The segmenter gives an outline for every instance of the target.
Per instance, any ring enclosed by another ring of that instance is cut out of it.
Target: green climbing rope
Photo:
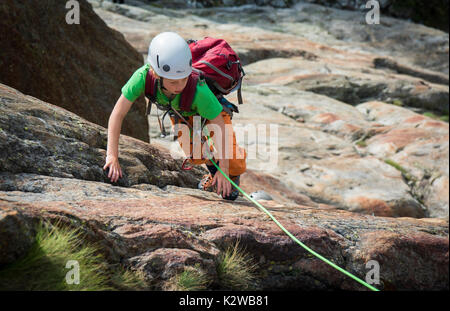
[[[349,272],[338,266],[313,250],[300,241],[286,229],[284,227],[270,212],[255,200],[251,197],[237,185],[227,176],[209,155],[209,152],[207,152],[209,159],[225,178],[237,189],[249,200],[257,206],[273,220],[290,238],[310,253],[331,266],[346,275],[373,291],[379,291],[378,289],[365,282],[359,278]],[[205,135],[207,136],[208,150],[210,150],[209,140],[211,140],[210,135]]]

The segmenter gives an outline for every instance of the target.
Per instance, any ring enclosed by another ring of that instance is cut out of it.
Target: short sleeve
[[[199,81],[197,85],[196,93],[194,97],[193,102],[192,108],[197,110],[198,114],[206,119],[211,120],[215,118],[220,114],[223,109],[222,105],[220,103],[216,97],[209,88],[205,82]]]
[[[129,101],[134,102],[140,95],[144,93],[145,89],[145,80],[147,73],[149,69],[148,65],[146,64],[135,71],[134,73],[128,81],[122,88],[121,91],[124,97],[126,97]]]

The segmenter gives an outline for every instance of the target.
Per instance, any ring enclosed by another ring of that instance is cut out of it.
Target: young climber
[[[180,97],[187,84],[192,72],[192,55],[189,46],[185,40],[177,34],[172,32],[165,32],[154,37],[149,46],[148,63],[136,70],[132,76],[122,89],[122,94],[118,100],[110,116],[108,126],[108,138],[106,162],[103,169],[109,168],[108,177],[113,183],[123,176],[119,161],[118,143],[120,134],[122,121],[136,99],[146,91],[146,75],[150,71],[157,83],[157,87],[155,99],[159,105],[165,106],[169,105],[180,114],[182,119],[171,114],[172,128],[177,123],[183,123],[187,121],[192,128],[194,116],[201,116],[206,122],[207,129],[212,124],[210,135],[217,150],[220,150],[220,154],[216,155],[218,159],[213,158],[220,168],[237,186],[240,182],[240,177],[246,170],[246,150],[237,145],[235,131],[225,130],[226,126],[232,127],[231,117],[203,80],[199,79],[197,83],[190,111],[180,111]],[[202,152],[201,157],[194,157],[189,161],[193,165],[205,164],[211,174],[205,174],[199,184],[199,188],[209,191],[215,191],[227,200],[235,200],[240,193],[217,169]],[[187,140],[183,135],[183,131],[178,131],[178,141],[186,156],[192,153],[192,134],[189,139],[189,146],[183,146],[182,142]],[[218,130],[223,135],[214,135],[214,129]],[[208,150],[208,146],[202,146],[201,151]]]

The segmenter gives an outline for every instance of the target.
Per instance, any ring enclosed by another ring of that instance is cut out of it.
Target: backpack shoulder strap
[[[146,105],[146,115],[149,116],[151,112],[152,104],[157,102],[156,101],[156,97],[157,81],[154,77],[149,70],[147,73],[146,77],[145,86],[145,95],[149,100],[149,101]]]
[[[180,109],[183,111],[190,111],[195,93],[196,91],[197,83],[199,78],[199,74],[194,71],[193,71],[189,77],[186,86],[181,95],[180,102]]]
[[[156,97],[157,81],[151,73],[150,70],[147,73],[146,77],[145,86],[145,96],[151,101],[149,102],[154,102],[156,101]]]

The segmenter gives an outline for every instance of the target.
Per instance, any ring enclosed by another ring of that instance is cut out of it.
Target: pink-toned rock
[[[351,264],[366,262],[373,260],[377,261],[379,265],[380,277],[383,279],[386,289],[409,290],[425,290],[431,288],[441,288],[445,287],[448,279],[449,268],[449,254],[448,252],[449,242],[448,238],[443,237],[420,232],[415,232],[405,236],[397,233],[384,231],[380,230],[363,234],[360,241],[357,244],[356,250],[352,253],[352,259]],[[417,248],[418,243],[424,246],[423,248]],[[400,281],[398,278],[399,274],[404,276]],[[425,278],[421,278],[424,274],[429,275]],[[418,284],[413,287],[412,284]],[[417,282],[420,277],[421,281]]]
[[[91,5],[85,0],[78,0],[80,19],[80,24],[71,24],[66,22],[66,17],[72,12],[58,1],[48,0],[46,7],[36,8],[43,4],[27,1],[4,0],[0,9],[0,27],[2,31],[0,39],[0,49],[2,53],[0,64],[0,82],[19,90],[24,93],[64,108],[94,123],[107,127],[110,113],[120,94],[121,88],[129,78],[136,68],[143,65],[142,56],[126,41],[121,33],[110,28],[103,21],[92,9]],[[144,100],[139,100],[125,119],[122,126],[123,133],[147,141],[146,122],[143,111],[145,107]]]
[[[25,255],[32,246],[35,233],[32,226],[18,210],[0,208],[0,266],[12,263],[16,260]]]
[[[387,18],[376,28],[356,23],[353,14],[303,4],[287,10],[247,7],[237,9],[174,10],[146,5],[116,5],[105,1],[95,10],[108,25],[122,32],[127,40],[145,57],[149,41],[161,30],[159,25],[168,24],[185,38],[199,39],[207,35],[226,39],[241,54],[246,73],[243,92],[245,104],[233,118],[234,125],[274,124],[278,126],[276,134],[276,161],[270,162],[258,157],[248,159],[248,172],[242,176],[242,188],[248,192],[265,189],[273,199],[260,201],[297,239],[363,280],[367,273],[366,263],[373,259],[381,262],[380,289],[448,290],[448,215],[448,158],[448,124],[419,115],[423,108],[445,113],[448,109],[448,78],[440,72],[448,70],[448,35]],[[30,225],[42,218],[83,229],[87,240],[97,242],[109,263],[124,263],[131,268],[144,272],[153,289],[161,289],[165,281],[188,266],[196,266],[206,271],[216,289],[221,287],[214,265],[224,247],[238,241],[258,265],[257,287],[262,289],[327,290],[366,290],[362,286],[310,254],[286,235],[267,215],[242,197],[233,202],[223,201],[217,194],[195,190],[199,178],[205,170],[180,171],[180,161],[169,156],[170,141],[158,138],[157,125],[149,129],[153,145],[125,136],[120,139],[120,160],[126,177],[115,185],[107,184],[103,170],[107,131],[64,110],[25,95],[5,85],[0,86],[0,213],[21,220],[7,223]],[[267,145],[250,136],[247,146]],[[15,256],[16,249],[6,247],[2,254]],[[154,110],[150,120],[156,124]],[[236,102],[235,93],[228,98]]]
[[[233,122],[244,126],[269,123],[278,125],[278,162],[265,163],[262,158],[249,158],[247,166],[255,172],[272,176],[282,181],[291,192],[307,196],[315,202],[377,215],[380,205],[366,202],[379,202],[391,209],[380,215],[426,217],[446,217],[441,211],[448,210],[448,200],[444,199],[441,204],[437,204],[430,186],[425,194],[418,195],[420,180],[428,173],[414,167],[416,162],[423,166],[444,161],[428,153],[411,161],[398,161],[394,158],[413,156],[402,152],[414,146],[414,152],[419,152],[423,139],[438,136],[444,138],[448,133],[445,123],[441,124],[410,110],[410,105],[421,110],[429,109],[445,114],[448,109],[448,64],[448,35],[439,31],[398,20],[385,19],[385,23],[376,28],[364,26],[363,17],[352,12],[329,9],[304,3],[285,10],[261,7],[186,9],[162,9],[146,5],[111,5],[105,2],[93,7],[109,26],[122,32],[127,40],[146,57],[148,42],[161,30],[154,25],[168,23],[185,38],[201,39],[205,36],[225,38],[241,57],[246,72],[243,95],[245,104],[239,107],[241,113],[235,114]],[[384,173],[385,160],[391,157],[419,180],[414,185],[401,174]],[[159,127],[150,128],[151,139],[168,147],[170,143],[159,138]],[[256,145],[263,148],[266,144],[242,138],[239,143],[248,149]],[[319,167],[330,172],[325,174],[308,168]],[[275,197],[281,192],[266,185],[273,193]],[[414,41],[404,40],[405,30]],[[150,120],[157,125],[155,110]],[[353,161],[355,164],[351,172],[347,164]],[[442,156],[448,156],[446,149],[441,148]],[[237,102],[233,93],[228,99]],[[344,182],[335,182],[338,175]],[[362,24],[353,22],[360,19]]]
[[[0,172],[25,172],[51,176],[110,182],[103,168],[105,164],[107,141],[107,129],[86,120],[62,108],[25,95],[10,87],[0,84]],[[205,169],[197,167],[190,171],[179,170],[183,159],[173,159],[165,147],[157,144],[150,144],[132,137],[121,135],[119,141],[119,162],[123,171],[123,176],[114,184],[125,186],[130,186],[142,183],[157,185],[161,187],[171,184],[195,187]]]
[[[125,262],[130,268],[144,272],[152,288],[161,288],[163,282],[187,266],[197,266],[208,274],[216,282],[215,262],[221,250],[237,241],[258,265],[259,276],[257,284],[262,289],[340,289],[363,290],[362,286],[331,269],[294,242],[266,215],[249,202],[240,198],[234,202],[223,201],[215,194],[194,189],[179,188],[172,186],[160,191],[151,191],[113,186],[97,182],[24,174],[13,180],[9,175],[1,173],[0,184],[9,179],[9,191],[0,191],[0,208],[3,213],[20,212],[25,221],[36,221],[42,217],[48,220],[83,229],[88,240],[98,243],[109,262]],[[406,218],[397,219],[359,215],[347,211],[280,204],[276,207],[266,206],[283,226],[308,247],[362,278],[366,275],[365,261],[355,255],[357,251],[391,258],[396,265],[383,267],[380,288],[399,289],[405,287],[402,278],[410,278],[401,257],[397,257],[384,244],[371,243],[361,238],[373,232],[376,237],[395,232],[394,243],[401,243],[406,238],[411,248],[415,250],[416,261],[412,261],[411,265],[430,262],[429,251],[437,258],[448,258],[448,221]],[[448,262],[435,260],[436,268],[428,274],[422,269],[409,284],[409,288],[448,289],[448,279],[434,272],[448,270]],[[34,192],[23,192],[32,189],[38,179],[47,186]],[[65,185],[58,193],[58,185]],[[79,191],[89,187],[90,192]],[[21,180],[17,185],[14,180]],[[399,274],[398,266],[402,267]]]
[[[311,200],[308,196],[297,193],[287,186],[280,180],[268,174],[251,170],[247,170],[245,174],[242,175],[240,188],[241,187],[248,195],[261,189],[265,189],[277,203],[281,203],[288,204],[291,202],[301,205],[310,206],[314,206],[318,207],[320,205]],[[331,205],[329,208],[333,208]]]
[[[204,259],[196,252],[188,249],[168,248],[160,248],[152,252],[127,259],[127,264],[133,266],[133,270],[141,271],[145,275],[145,279],[151,284],[156,285],[157,281],[166,280],[178,273],[182,273],[186,266],[197,266],[204,271],[211,277],[215,277],[215,269],[213,260]]]

